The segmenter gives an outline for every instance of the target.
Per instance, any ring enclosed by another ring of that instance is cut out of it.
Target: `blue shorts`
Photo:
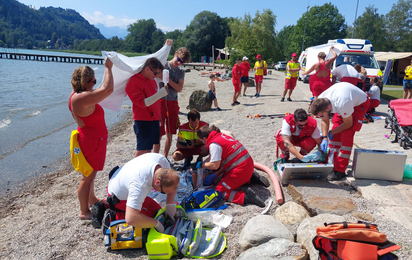
[[[142,150],[152,150],[154,144],[159,144],[160,142],[160,130],[159,121],[139,121],[135,120],[134,122],[134,126],[133,126],[136,137],[137,145],[136,144],[136,149],[137,151]]]
[[[209,91],[209,95],[211,100],[214,101],[212,100],[216,99],[216,97],[210,89]]]
[[[243,76],[240,78],[242,84],[243,83],[248,83],[249,79],[249,77],[247,76]]]
[[[412,80],[410,80],[404,79],[403,82],[403,89],[412,89]],[[409,83],[408,86],[405,84]]]

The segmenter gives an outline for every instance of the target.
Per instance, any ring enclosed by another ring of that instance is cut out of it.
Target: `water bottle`
[[[163,71],[163,78],[162,80],[165,85],[167,85],[167,84],[169,81],[169,70],[165,69]]]
[[[404,169],[404,173],[403,177],[405,178],[412,179],[412,165],[410,164],[406,164]]]

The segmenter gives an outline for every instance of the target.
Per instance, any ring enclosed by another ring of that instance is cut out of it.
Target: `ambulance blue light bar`
[[[337,39],[337,43],[345,44],[345,42],[341,39]]]

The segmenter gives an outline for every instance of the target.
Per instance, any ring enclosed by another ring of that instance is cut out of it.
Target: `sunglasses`
[[[161,191],[159,191],[163,194],[167,194],[163,191],[161,181],[160,183],[160,187]]]
[[[305,124],[297,124],[299,125],[297,126],[302,128],[307,125],[307,121]]]
[[[95,79],[93,80],[88,81],[88,83],[91,83],[96,84],[97,82],[97,80]]]
[[[183,66],[184,62],[178,57],[177,58],[177,59]]]
[[[156,72],[151,68],[149,66],[149,68],[154,74],[156,77],[159,73],[160,75],[160,72]]]

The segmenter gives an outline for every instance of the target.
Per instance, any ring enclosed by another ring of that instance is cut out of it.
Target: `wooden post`
[[[213,68],[212,66],[212,71],[214,71],[214,63],[215,65],[214,60],[214,45],[212,45],[212,54],[213,64],[212,62],[213,66],[212,64]]]

